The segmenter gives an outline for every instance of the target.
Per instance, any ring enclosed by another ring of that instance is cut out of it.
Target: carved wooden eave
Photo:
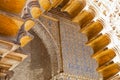
[[[16,51],[19,47],[23,47],[33,39],[33,36],[28,32],[33,26],[33,30],[39,37],[42,40],[46,47],[50,56],[50,60],[52,68],[52,78],[53,80],[58,79],[69,79],[73,80],[78,78],[79,79],[84,79],[103,80],[110,79],[112,80],[115,75],[119,75],[120,67],[120,60],[119,56],[120,44],[119,46],[120,41],[119,37],[120,33],[119,32],[120,30],[119,25],[120,27],[119,21],[120,23],[120,11],[119,6],[120,2],[117,0],[105,0],[107,1],[99,0],[20,0],[22,1],[17,0],[13,1],[14,0],[5,1],[7,0],[0,0],[0,35],[0,53],[1,57],[0,64],[0,77],[6,77],[7,73],[18,65],[19,63],[25,59],[27,55],[17,53]],[[7,26],[6,24],[7,21]]]

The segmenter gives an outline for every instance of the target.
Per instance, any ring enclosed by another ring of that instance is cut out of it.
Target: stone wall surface
[[[10,80],[49,80],[51,76],[51,69],[50,58],[46,49],[40,38],[38,38],[38,37],[33,31],[32,34],[34,34],[34,38],[35,37],[33,41],[26,46],[23,51],[24,52],[30,55],[29,56],[23,63],[22,63],[17,67],[16,67],[14,71],[15,71],[15,73],[12,79]]]
[[[82,34],[79,32],[80,28],[79,26],[74,24],[69,20],[56,15],[52,15],[51,13],[48,15],[59,20],[60,20],[59,25],[56,23],[59,21],[54,22],[50,22],[51,18],[49,18],[50,20],[45,19],[45,17],[41,17],[40,19],[45,26],[51,34],[53,38],[53,41],[55,41],[55,43],[54,42],[52,43],[51,37],[50,40],[46,30],[44,33],[43,25],[39,25],[34,27],[32,33],[35,37],[33,41],[26,46],[23,50],[26,53],[30,53],[30,56],[19,66],[15,69],[15,74],[13,78],[10,80],[49,80],[53,77],[50,76],[55,76],[62,69],[63,69],[62,72],[71,75],[82,76],[87,78],[94,79],[99,79],[100,77],[100,76],[96,71],[97,64],[96,61],[91,58],[91,56],[93,53],[92,49],[89,47],[85,45],[85,43],[87,40],[86,36]],[[61,41],[61,45],[59,42],[59,35],[60,37]],[[58,47],[58,51],[54,46],[54,45]],[[59,51],[59,47],[61,47],[61,48],[60,51]],[[60,30],[60,36],[59,34],[58,30],[59,32]],[[63,54],[61,55],[60,53],[58,52],[60,52]],[[61,58],[61,57],[62,56],[62,61],[60,58]],[[56,42],[57,45],[55,45]],[[47,23],[48,22],[50,23]],[[64,63],[61,63],[62,62]]]

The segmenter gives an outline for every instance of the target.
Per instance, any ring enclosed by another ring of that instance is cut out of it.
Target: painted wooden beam
[[[5,15],[7,14],[0,13],[0,33],[1,35],[12,36],[17,36],[15,35],[19,32],[18,31],[23,24],[25,22],[21,19],[16,17]]]
[[[22,12],[23,7],[24,7],[27,0],[0,0],[0,9],[8,12],[15,13],[16,14],[17,13],[18,14]]]
[[[20,46],[13,43],[1,40],[0,41],[0,57],[4,57],[9,53],[15,50]]]
[[[27,57],[27,55],[19,53],[13,52],[10,53],[5,56],[5,58],[16,60],[21,62],[22,61]]]

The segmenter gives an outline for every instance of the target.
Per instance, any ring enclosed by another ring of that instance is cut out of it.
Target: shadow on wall
[[[42,69],[42,74],[41,74],[37,76],[34,76],[38,79],[40,75],[43,75],[44,79],[42,80],[49,80],[51,76],[51,68],[50,55],[49,55],[45,46],[41,39],[33,32],[31,33],[34,34],[34,38],[35,37],[33,41],[31,43],[31,52],[32,50],[31,55],[31,68],[32,70],[37,69],[35,71],[38,69]],[[38,73],[36,72],[35,72],[36,74]]]
[[[15,71],[15,75],[14,76],[11,80],[50,80],[52,74],[51,73],[51,68],[50,55],[49,55],[45,46],[41,39],[32,31],[31,32],[34,36],[34,40],[31,41],[28,45],[23,48],[23,52],[28,53],[30,53],[30,56],[27,58],[29,59],[27,59],[17,67],[16,68],[14,71]]]

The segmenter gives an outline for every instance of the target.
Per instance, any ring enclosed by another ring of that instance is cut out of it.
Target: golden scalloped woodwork
[[[61,4],[59,5],[62,7],[63,7],[71,0],[63,0]]]
[[[98,20],[97,21],[93,21],[91,22],[86,26],[84,26],[86,27],[80,30],[80,31],[87,36],[88,40],[92,39],[93,38],[99,34],[102,30],[104,28],[102,23]]]
[[[38,7],[32,7],[30,11],[32,17],[35,18],[39,18],[42,13],[43,13],[41,9]]]
[[[92,57],[95,59],[96,59],[97,63],[98,61],[99,66],[102,66],[106,63],[110,62],[116,55],[115,51],[112,49],[106,49],[104,50],[103,50],[94,54]]]
[[[61,11],[66,12],[72,17],[74,17],[84,8],[86,4],[84,0],[70,0],[61,10]]]
[[[64,0],[51,0],[51,4],[53,5],[50,5],[54,8],[58,7],[63,1]]]
[[[24,29],[25,31],[29,31],[33,26],[34,28],[35,22],[31,19],[29,19],[25,21],[24,24]]]
[[[20,40],[21,47],[23,47],[33,39],[33,36],[31,35],[24,35],[26,36],[22,36]]]
[[[50,10],[51,8],[51,2],[48,0],[39,0],[40,7],[46,11]]]
[[[68,13],[72,20],[71,22],[75,23],[79,25],[81,29],[80,32],[84,34],[85,34],[88,39],[86,46],[88,46],[92,48],[94,53],[93,54],[93,55],[88,54],[93,57],[90,57],[94,59],[98,62],[94,65],[98,65],[97,71],[102,75],[105,80],[113,76],[120,71],[120,67],[118,63],[110,63],[110,62],[116,55],[115,51],[112,49],[104,49],[106,48],[109,43],[110,45],[111,40],[108,34],[101,34],[100,36],[100,32],[104,29],[104,25],[102,21],[98,19],[99,20],[93,21],[94,17],[95,19],[96,14],[94,10],[90,8],[87,10],[83,10],[86,5],[86,0],[38,0],[39,6],[41,7],[35,6],[31,7],[30,12],[31,15],[33,19],[38,19],[43,13],[44,12],[48,11],[61,5],[61,11],[64,12]],[[30,30],[35,24],[34,20],[30,19],[26,20],[26,21],[20,18],[16,17],[15,17],[1,13],[0,14],[0,35],[9,36],[16,36],[18,33],[22,26],[24,26],[24,29],[26,32]],[[0,68],[7,70],[11,70],[17,66],[20,62],[24,60],[27,56],[23,54],[13,52],[16,48],[18,46],[14,47],[14,44],[0,40],[0,53],[1,57],[3,56],[5,57],[0,60]],[[0,0],[0,10],[6,11],[10,13],[18,14],[21,13],[26,3],[26,0]],[[24,33],[22,34],[21,34],[19,38],[21,48],[22,47],[23,47],[29,42],[33,39],[33,36]],[[0,76],[4,76],[5,74],[2,72],[0,72]]]
[[[94,58],[98,63],[98,72],[100,72],[102,74],[103,78],[103,79],[107,79],[111,77],[112,76],[113,76],[120,71],[119,69],[120,67],[118,64],[116,69],[116,65],[112,64],[107,65],[109,66],[104,66],[105,65],[109,63],[112,59],[116,57],[116,54],[114,49],[105,49],[105,48],[111,41],[110,36],[106,35],[108,34],[100,35],[98,34],[104,29],[104,25],[103,21],[100,20],[92,21],[94,19],[95,15],[95,11],[92,9],[88,9],[90,10],[83,10],[80,12],[75,14],[78,14],[76,15],[75,16],[72,20],[74,22],[78,24],[79,24],[82,29],[79,31],[86,35],[88,39],[87,46],[89,46],[93,49],[94,53],[92,56],[92,58]],[[79,4],[74,2],[78,0],[71,0],[73,1],[69,1],[62,9],[62,11],[63,11],[67,10],[65,11],[70,14],[72,18],[73,13],[71,13],[76,11],[77,13],[77,10],[76,10],[78,5],[74,5],[77,4]],[[103,68],[102,68],[103,66],[105,67]],[[103,69],[105,70],[102,70]]]
[[[79,12],[77,16],[73,18],[72,22],[74,22],[80,25],[81,28],[85,27],[85,26],[91,22],[95,16],[95,12],[91,9],[87,10],[85,10],[81,12]]]
[[[87,43],[87,45],[93,48],[94,52],[95,53],[105,48],[111,41],[109,36],[105,34],[103,35],[101,35],[97,37],[91,41]]]
[[[111,77],[112,76],[113,76],[120,71],[120,67],[118,63],[110,63],[112,64],[101,66],[103,67],[100,67],[96,70],[99,72],[103,75],[104,80],[105,80]]]

